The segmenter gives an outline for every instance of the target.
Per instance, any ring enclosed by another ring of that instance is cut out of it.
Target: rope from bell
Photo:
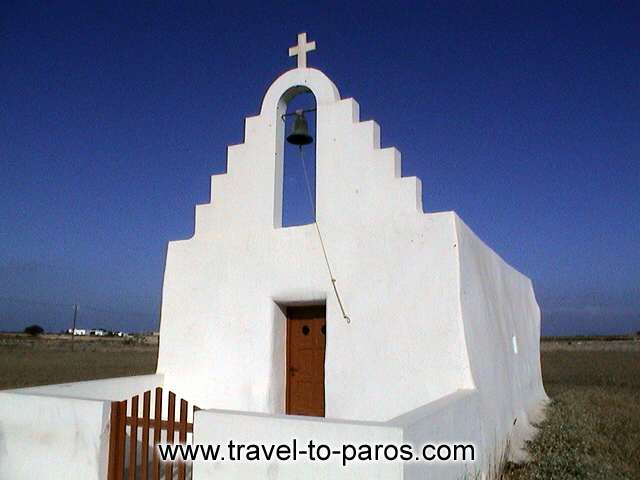
[[[311,190],[310,183],[305,162],[302,145],[299,146],[301,160],[310,206],[314,220],[314,224],[316,229],[321,246],[327,268],[333,288],[334,292],[343,316],[348,325],[351,323],[351,319],[346,313],[336,284],[336,280],[333,275],[320,228],[316,216],[315,204]]]

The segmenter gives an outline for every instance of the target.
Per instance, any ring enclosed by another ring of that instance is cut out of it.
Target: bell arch
[[[286,114],[289,103],[297,96],[303,93],[311,93],[315,98],[316,110],[315,114],[316,126],[316,134],[320,133],[322,128],[322,120],[325,109],[340,100],[340,96],[336,86],[325,74],[318,70],[310,68],[298,68],[287,71],[274,81],[268,89],[263,99],[260,111],[260,117],[266,120],[271,130],[275,132],[275,150],[273,202],[273,227],[282,228],[283,184],[285,146],[284,136],[286,136],[285,123],[282,119],[282,115]],[[315,135],[314,142],[314,152],[318,151],[317,140],[319,135]]]
[[[276,176],[276,181],[281,184],[276,186],[276,191],[280,191],[280,222],[275,225],[277,228],[298,226],[314,223],[316,216],[316,163],[317,143],[316,98],[313,92],[307,87],[295,86],[286,91],[283,95],[278,107],[281,128],[277,128],[276,151],[276,156],[282,163],[281,169],[282,174]],[[292,132],[296,119],[296,112],[302,111],[312,140],[310,144],[302,146],[290,144],[287,140],[288,135]]]
[[[286,72],[273,82],[267,91],[263,99],[260,112],[261,116],[276,114],[283,102],[285,104],[303,89],[312,90],[316,98],[318,109],[323,106],[332,104],[340,100],[340,95],[338,90],[334,83],[322,72],[318,70],[310,68],[304,69],[293,69]]]

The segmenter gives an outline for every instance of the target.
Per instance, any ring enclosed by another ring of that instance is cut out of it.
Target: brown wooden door
[[[312,307],[288,307],[287,312],[287,397],[286,413],[296,415],[324,416],[325,407],[324,372],[326,325],[325,306],[314,306]]]

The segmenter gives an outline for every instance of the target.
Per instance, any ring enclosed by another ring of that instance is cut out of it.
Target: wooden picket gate
[[[179,421],[175,420],[176,408],[176,395],[169,390],[166,420],[163,418],[163,389],[159,387],[155,388],[153,418],[151,416],[151,404],[152,391],[143,392],[141,417],[139,417],[139,394],[130,399],[130,414],[127,416],[128,400],[111,402],[111,424],[109,444],[108,480],[173,480],[175,473],[177,480],[186,480],[191,478],[191,466],[178,460],[174,473],[174,462],[161,463],[156,445],[160,443],[174,443],[176,434],[178,435],[178,443],[186,444],[188,435],[193,433],[193,423],[188,421],[188,402],[182,398],[179,403]],[[193,406],[193,412],[197,411],[199,407]],[[138,450],[138,438],[142,440]],[[141,428],[141,437],[137,436]]]

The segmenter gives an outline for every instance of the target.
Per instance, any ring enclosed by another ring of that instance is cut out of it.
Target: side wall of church
[[[534,430],[531,424],[539,420],[544,406],[548,400],[542,382],[540,360],[540,310],[536,301],[531,281],[510,266],[476,236],[457,215],[455,220],[460,252],[460,297],[466,342],[469,354],[473,381],[480,394],[480,416],[483,426],[482,434],[485,451],[491,451],[497,448],[497,456],[508,440],[512,458],[517,459],[524,442],[532,436]]]

